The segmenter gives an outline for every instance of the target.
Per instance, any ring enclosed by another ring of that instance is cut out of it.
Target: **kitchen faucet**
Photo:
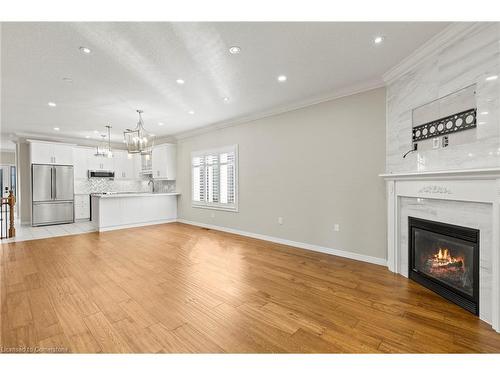
[[[152,185],[152,193],[156,192],[155,191],[154,178],[152,177],[150,177],[148,183],[148,188],[151,183]]]

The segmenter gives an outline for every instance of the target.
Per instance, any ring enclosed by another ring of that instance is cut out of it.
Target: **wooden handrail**
[[[8,234],[8,238],[15,237],[16,232],[15,225],[15,220],[14,209],[16,201],[15,197],[12,190],[9,191],[9,196],[6,198],[1,197],[1,204],[5,204],[9,206],[9,223]]]
[[[10,237],[8,238],[15,237],[16,232],[15,225],[15,221],[14,208],[16,201],[16,199],[13,193],[13,189],[9,191],[8,201],[10,213],[9,232],[8,236]]]

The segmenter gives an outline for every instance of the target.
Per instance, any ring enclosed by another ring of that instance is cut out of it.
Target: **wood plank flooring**
[[[1,347],[4,352],[30,347],[43,352],[109,353],[246,353],[283,353],[420,353],[500,352],[500,335],[476,317],[406,278],[391,273],[384,267],[177,223],[100,233],[93,233],[13,243],[1,245],[0,261]]]

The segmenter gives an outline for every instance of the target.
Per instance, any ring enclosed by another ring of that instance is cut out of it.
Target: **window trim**
[[[191,202],[191,207],[196,208],[214,210],[234,212],[239,212],[239,156],[238,144],[216,148],[195,151],[191,152],[190,164],[191,174],[190,188]],[[204,156],[215,153],[219,154],[225,152],[234,152],[234,164],[235,168],[234,185],[234,205],[229,206],[221,203],[197,202],[193,200],[193,184],[194,180],[193,169],[193,158],[195,157]]]

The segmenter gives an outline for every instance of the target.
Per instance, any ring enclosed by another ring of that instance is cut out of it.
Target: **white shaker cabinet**
[[[74,167],[74,179],[83,179],[88,177],[88,173],[89,165],[88,167],[89,148],[85,147],[74,147],[73,151]]]
[[[87,150],[88,160],[87,158],[88,164],[88,169],[91,170],[114,170],[114,163],[113,158],[111,158],[103,156],[96,156],[96,149],[94,148],[88,148]]]
[[[95,155],[97,149],[91,147],[79,146],[73,148],[73,155],[75,162],[75,178],[88,178],[88,170],[100,170],[115,171],[115,179],[136,179],[141,178],[140,167],[140,162],[139,155],[131,154],[124,150],[113,150],[113,157],[111,158]]]
[[[113,152],[114,166],[115,175],[115,179],[136,179],[140,177],[139,165],[137,161],[139,155],[135,154],[128,154],[127,151],[118,150]]]
[[[66,165],[73,165],[73,145],[54,142],[27,140],[30,144],[30,160],[31,164],[43,164]]]
[[[176,144],[161,144],[153,148],[152,157],[152,175],[154,179],[175,180],[176,178]]]
[[[75,220],[90,220],[90,198],[89,194],[78,194],[74,196],[75,214]]]

